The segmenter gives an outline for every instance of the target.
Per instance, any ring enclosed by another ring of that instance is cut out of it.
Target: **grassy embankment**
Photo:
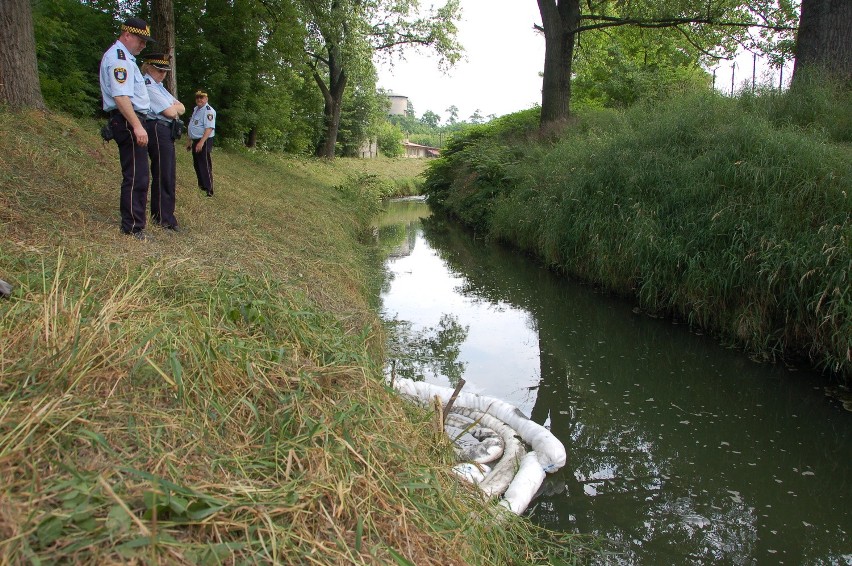
[[[382,333],[374,308],[381,268],[364,236],[381,187],[408,186],[422,164],[414,161],[358,160],[318,161],[218,150],[214,154],[217,196],[208,200],[197,190],[188,153],[178,153],[178,216],[184,230],[177,234],[153,228],[154,241],[140,242],[118,234],[118,155],[114,144],[104,146],[97,135],[98,123],[35,113],[14,115],[0,108],[0,277],[16,286],[12,297],[0,303],[0,563],[363,563],[523,563],[572,556],[568,537],[545,534],[521,520],[492,521],[484,504],[448,473],[449,453],[424,413],[405,404],[381,383]]]
[[[848,383],[852,373],[852,122],[850,92],[815,88],[804,94],[768,94],[732,99],[706,94],[626,110],[580,112],[555,139],[542,140],[538,135],[536,110],[511,115],[456,139],[427,173],[426,191],[434,208],[438,205],[484,234],[512,244],[535,255],[558,270],[635,299],[649,311],[683,318],[762,359],[799,359],[835,374]]]

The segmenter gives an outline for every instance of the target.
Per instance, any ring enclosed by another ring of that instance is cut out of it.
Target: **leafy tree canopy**
[[[437,128],[441,120],[440,116],[430,110],[425,111],[420,119],[420,122],[425,125],[432,128]]]
[[[333,157],[340,123],[341,107],[349,79],[354,75],[366,73],[368,68],[372,69],[374,55],[392,60],[407,48],[428,49],[438,55],[439,65],[444,66],[455,64],[461,54],[461,48],[456,39],[457,30],[455,23],[460,16],[459,0],[447,0],[442,7],[430,9],[422,16],[418,0],[331,0],[325,3],[312,0],[296,0],[306,31],[305,50],[324,101],[324,139],[318,150],[319,155]]]
[[[575,49],[592,35],[591,43],[603,48],[606,43],[593,37],[603,31],[628,26],[642,30],[656,30],[661,38],[671,35],[663,43],[677,37],[677,48],[703,62],[733,54],[740,45],[756,50],[768,50],[780,41],[789,40],[797,22],[796,6],[792,0],[589,0],[538,0],[542,23],[539,28],[545,35],[545,59],[542,94],[541,126],[546,129],[549,124],[559,123],[568,116]],[[635,41],[627,41],[618,46],[619,53],[629,55],[635,51]],[[669,49],[667,55],[669,62],[676,62],[676,52]],[[685,68],[681,65],[669,66],[670,70]]]
[[[100,87],[97,80],[100,60],[105,50],[117,37],[118,26],[114,25],[110,11],[116,7],[106,3],[100,6],[82,3],[78,0],[40,0],[33,3],[33,24],[36,42],[36,54],[39,70],[39,80],[43,96],[48,107],[80,116],[93,116],[101,109]],[[75,22],[72,27],[67,22]]]
[[[606,107],[627,106],[644,99],[661,99],[675,92],[709,87],[710,82],[709,76],[701,67],[700,62],[702,54],[674,29],[650,30],[643,28],[626,26],[601,30],[583,37],[576,51],[573,69],[575,75],[572,86],[574,103]]]

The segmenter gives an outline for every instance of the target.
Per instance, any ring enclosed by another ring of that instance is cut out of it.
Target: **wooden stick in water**
[[[446,418],[450,411],[459,393],[466,383],[464,379],[460,379],[453,392],[446,406],[443,411],[443,416],[442,421],[446,421]]]

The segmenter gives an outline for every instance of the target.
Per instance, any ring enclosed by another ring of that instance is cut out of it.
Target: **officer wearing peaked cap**
[[[192,151],[194,168],[196,173],[199,188],[207,193],[208,198],[213,196],[213,182],[212,159],[211,155],[215,133],[216,112],[208,102],[208,93],[200,90],[195,93],[196,104],[187,129],[188,139],[187,150]]]
[[[140,239],[145,238],[149,171],[146,147],[150,138],[143,124],[150,109],[150,101],[143,77],[136,63],[136,57],[152,39],[150,29],[144,20],[137,18],[129,18],[122,24],[119,38],[103,55],[100,66],[100,84],[104,110],[110,114],[110,128],[118,146],[122,175],[120,203],[121,231]]]
[[[171,70],[170,57],[166,54],[155,53],[146,57],[142,67],[145,83],[148,90],[151,106],[145,123],[145,127],[149,135],[148,151],[151,162],[151,187],[150,204],[152,221],[167,229],[178,231],[178,223],[175,216],[176,178],[174,141],[176,137],[175,122],[185,111],[184,105],[173,96],[162,84],[167,72]]]

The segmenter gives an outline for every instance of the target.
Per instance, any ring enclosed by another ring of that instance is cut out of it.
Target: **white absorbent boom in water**
[[[489,497],[504,494],[501,503],[515,513],[522,513],[530,503],[544,480],[546,473],[551,473],[566,465],[566,454],[564,446],[548,429],[530,420],[514,406],[496,398],[468,393],[458,393],[451,411],[471,419],[481,426],[494,430],[504,441],[504,455],[483,478],[474,477],[467,471],[460,471],[461,475],[478,483]],[[394,387],[401,393],[429,403],[437,396],[445,406],[453,393],[453,389],[398,377],[394,382]],[[518,442],[511,442],[516,433],[532,450],[528,454]]]

